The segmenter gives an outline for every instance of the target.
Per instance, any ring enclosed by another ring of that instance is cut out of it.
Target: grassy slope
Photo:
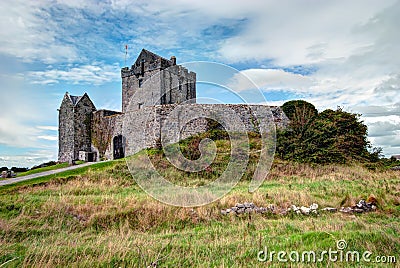
[[[60,163],[55,165],[39,168],[31,170],[29,170],[25,172],[18,173],[17,176],[18,177],[34,174],[47,171],[59,169],[64,168],[69,166],[70,165],[66,162],[62,163]],[[83,161],[78,161],[77,164],[85,163]]]
[[[171,207],[158,202],[145,194],[133,181],[124,161],[114,161],[72,171],[56,176],[38,179],[15,186],[0,188],[0,264],[10,260],[7,267],[30,266],[78,266],[143,267],[159,259],[158,266],[163,267],[209,266],[242,267],[266,266],[257,261],[257,252],[267,246],[269,250],[321,250],[335,249],[335,240],[346,239],[349,249],[363,251],[368,250],[380,255],[394,255],[400,253],[400,206],[400,180],[398,171],[371,172],[358,165],[352,166],[331,166],[319,167],[276,161],[267,179],[255,194],[247,193],[248,182],[244,180],[229,194],[220,200],[207,206],[192,209]],[[265,215],[221,216],[219,211],[238,202],[251,201],[260,206],[271,204],[286,208],[289,204],[308,205],[315,202],[322,206],[333,206],[350,205],[360,198],[366,198],[373,193],[380,202],[378,212],[360,215],[322,214],[318,217]],[[215,178],[220,168],[226,166],[226,158],[221,154],[212,169],[198,174],[179,172],[166,164],[157,150],[152,150],[151,154],[164,174],[172,180],[186,179],[188,185],[203,184]],[[220,153],[228,147],[224,141],[220,141]],[[363,262],[363,266],[377,266]],[[256,159],[251,157],[250,167]],[[356,267],[360,264],[349,264]]]

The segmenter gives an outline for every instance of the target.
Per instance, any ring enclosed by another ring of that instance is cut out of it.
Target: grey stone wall
[[[163,71],[160,75],[161,81],[161,104],[178,104],[186,102],[187,103],[195,103],[196,95],[196,75],[194,72],[190,72],[185,68],[179,65],[175,65],[168,68]]]
[[[59,111],[59,154],[58,161],[63,162],[71,162],[79,158],[79,151],[91,151],[91,120],[92,114],[96,109],[87,94],[80,96],[72,96],[66,93],[61,104]]]
[[[122,87],[122,112],[139,109],[146,106],[150,106],[166,104],[181,103],[188,100],[195,103],[196,91],[196,74],[179,65],[176,65],[176,59],[168,60],[146,50],[142,50],[137,60],[130,68],[126,67],[121,69]],[[132,103],[130,103],[133,95],[136,95]]]
[[[59,112],[59,127],[58,131],[59,139],[58,145],[59,145],[58,161],[63,162],[69,162],[73,160],[74,154],[74,110],[73,105],[67,94],[65,94],[60,107]]]
[[[139,110],[128,112],[118,118],[118,122],[115,128],[115,135],[123,133],[125,140],[125,149],[126,155],[131,155],[145,148],[155,147],[160,144],[161,138],[161,130],[167,130],[170,134],[171,140],[168,142],[176,142],[198,133],[207,131],[207,121],[204,116],[193,120],[189,120],[186,124],[181,120],[187,112],[193,113],[197,116],[203,112],[206,115],[211,115],[217,119],[226,116],[232,116],[232,113],[237,114],[240,121],[237,126],[233,125],[233,130],[239,130],[242,123],[247,131],[259,132],[260,127],[259,123],[260,119],[275,123],[276,127],[281,128],[286,127],[289,121],[283,112],[280,107],[269,107],[262,105],[253,105],[229,104],[225,105],[221,104],[196,104],[180,105],[178,110],[176,104],[169,105],[159,105],[151,107],[145,107]],[[272,112],[273,118],[269,118]],[[113,148],[110,148],[111,153]],[[269,108],[271,112],[267,110]]]
[[[143,75],[133,73],[129,75],[124,74],[124,69],[122,69],[122,112],[126,112],[127,110],[133,95],[136,93],[135,104],[132,103],[132,108],[138,109],[142,106],[149,106],[157,104],[160,104],[161,97],[160,90],[161,92],[160,77],[158,74],[160,70],[153,70],[145,72]]]
[[[111,157],[107,154],[110,149],[110,145],[112,142],[112,138],[117,135],[115,128],[117,124],[116,123],[118,119],[122,114],[121,112],[106,110],[103,109],[93,112],[92,119],[91,137],[92,145],[91,151],[96,152],[97,159],[102,159],[103,156],[107,159],[112,159],[112,154]]]
[[[87,95],[85,94],[76,104],[74,108],[74,131],[75,135],[74,140],[74,160],[79,159],[79,151],[87,151],[87,152],[91,151],[91,125],[92,113],[96,110],[93,104]]]

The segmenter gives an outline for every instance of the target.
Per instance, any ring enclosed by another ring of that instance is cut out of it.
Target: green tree
[[[294,101],[289,101],[283,104],[282,109],[286,115],[290,120],[290,126],[293,131],[297,131],[300,135],[306,130],[308,126],[318,114],[318,112],[314,105],[310,103],[303,100],[292,100]]]
[[[283,105],[285,113],[288,112],[288,116],[291,121],[289,129],[278,131],[277,136],[277,153],[281,158],[303,162],[324,163],[346,163],[353,160],[365,160],[371,158],[367,149],[371,146],[367,140],[367,128],[360,119],[360,115],[346,112],[339,108],[336,110],[326,110],[318,114],[313,105],[302,101],[292,101]]]
[[[346,112],[339,108],[336,111],[332,110],[326,110],[319,114],[313,122],[310,128],[308,129],[304,139],[306,144],[309,144],[306,154],[312,157],[313,162],[330,163],[334,162],[339,163],[345,163],[353,159],[358,160],[366,159],[369,156],[367,148],[369,147],[369,143],[367,140],[367,127],[360,119],[360,115]]]
[[[290,121],[288,128],[283,130],[277,130],[277,153],[281,158],[286,159],[290,159],[300,161],[304,161],[304,146],[308,146],[304,142],[304,136],[305,132],[318,114],[318,112],[314,105],[303,100],[293,100],[283,104],[282,109]]]

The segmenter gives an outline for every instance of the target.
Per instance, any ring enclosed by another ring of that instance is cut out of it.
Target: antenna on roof
[[[126,66],[126,61],[128,49],[128,45],[126,43],[125,45],[125,62],[124,66]]]

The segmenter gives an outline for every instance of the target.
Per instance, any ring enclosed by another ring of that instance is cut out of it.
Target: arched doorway
[[[118,135],[113,138],[113,159],[119,159],[124,157],[124,150],[123,141],[123,137],[122,135]]]

